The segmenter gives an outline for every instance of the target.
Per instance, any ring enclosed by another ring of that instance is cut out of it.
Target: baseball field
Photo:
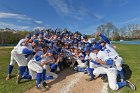
[[[133,91],[126,87],[124,87],[117,91],[112,91],[109,89],[108,88],[108,93],[140,93],[140,45],[134,45],[120,44],[116,44],[117,49],[119,53],[122,57],[124,61],[123,66],[125,73],[125,79],[127,79],[133,82],[136,86],[136,91]],[[7,74],[7,68],[9,63],[10,57],[10,50],[11,52],[12,48],[6,48],[0,47],[0,93],[22,93],[30,89],[35,86],[35,81],[26,81],[20,84],[19,85],[15,83],[16,81],[17,68],[17,64],[15,67],[14,65],[14,69],[12,73],[13,78],[10,80],[6,81],[5,78]],[[77,92],[74,89],[75,92],[73,93],[81,93],[79,90],[86,89],[82,91],[88,90],[88,87],[86,88],[87,87],[79,89],[78,88]],[[76,83],[81,83],[77,86],[83,86],[86,83],[83,83],[78,82]],[[96,79],[94,83],[94,81],[90,83],[96,84],[93,86],[93,87],[97,84]],[[93,93],[97,93],[99,92],[95,92],[93,89]],[[53,87],[49,89],[51,90],[52,89],[53,91]],[[57,91],[57,89],[55,93],[59,92]],[[61,78],[61,75],[58,77]],[[91,85],[92,85],[93,84],[88,83]],[[92,93],[91,91],[88,93]],[[71,77],[67,78],[68,79]],[[83,82],[85,82],[84,80]]]

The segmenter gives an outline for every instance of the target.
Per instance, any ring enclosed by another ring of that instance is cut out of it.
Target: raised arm
[[[101,37],[106,43],[111,44],[109,39],[104,35],[99,32],[97,32],[96,35]]]

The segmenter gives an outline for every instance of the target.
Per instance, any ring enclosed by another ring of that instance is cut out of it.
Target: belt
[[[107,68],[113,68],[113,66],[106,66],[108,67],[104,67]]]
[[[116,60],[118,57],[117,55],[114,59]]]

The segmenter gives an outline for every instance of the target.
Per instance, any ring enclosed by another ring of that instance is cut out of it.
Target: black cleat
[[[47,83],[45,82],[44,82],[41,84],[45,87],[47,88],[45,89],[49,89],[49,87]]]
[[[21,80],[21,75],[18,75],[17,78],[16,83],[19,84]]]
[[[11,79],[11,75],[8,74],[6,78],[6,80],[10,80]]]
[[[78,72],[78,67],[74,67],[73,70],[76,72]]]
[[[102,76],[101,78],[103,81],[104,82],[108,82],[108,77],[106,76]]]
[[[41,84],[40,83],[37,87],[37,89],[41,91],[42,92],[43,92],[47,91],[46,87],[45,87]]]
[[[136,88],[134,84],[127,80],[126,81],[127,84],[125,84],[133,90],[136,90]]]
[[[93,78],[90,78],[86,79],[86,81],[90,81],[95,80]]]

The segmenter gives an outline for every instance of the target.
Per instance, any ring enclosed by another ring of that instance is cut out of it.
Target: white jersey
[[[89,56],[90,59],[95,61],[96,57],[97,59],[97,54],[92,52],[91,52]]]
[[[22,43],[25,42],[25,39],[21,39],[18,43],[14,48],[16,48],[20,46],[21,46]]]
[[[90,55],[86,55],[85,58],[85,60],[89,60],[90,59]]]
[[[116,51],[111,45],[107,44],[105,45],[105,49],[102,51],[106,52],[106,53],[109,57],[113,59],[117,56],[119,56],[119,55]]]
[[[36,61],[38,63],[42,62],[40,61],[42,60],[37,61],[36,60],[36,56],[40,56],[44,54],[42,51],[38,51],[38,53],[37,51],[32,60]]]
[[[103,61],[105,61],[110,58],[106,53],[107,52],[101,51],[99,51],[96,56],[97,58]]]
[[[67,49],[63,48],[62,50],[64,53],[64,57],[68,57],[72,55],[71,51],[70,51]]]
[[[21,52],[26,48],[28,47],[25,46],[19,46],[15,48],[15,49],[18,54],[22,54],[25,55]]]
[[[14,48],[18,54],[22,54],[25,55],[27,54],[23,54],[22,51],[25,49],[33,50],[31,43],[27,43],[29,44],[26,46],[19,46],[15,48]]]
[[[99,51],[97,55],[97,58],[103,61],[106,61],[111,58],[106,54],[107,53],[103,51]],[[101,64],[103,67],[111,67],[109,66],[111,65],[105,65]],[[111,66],[115,66],[114,65],[113,63]]]
[[[50,57],[51,56],[48,56],[46,57],[41,60],[41,62],[45,62],[51,59],[52,59],[52,62],[49,63],[54,63],[55,61],[55,59]]]

